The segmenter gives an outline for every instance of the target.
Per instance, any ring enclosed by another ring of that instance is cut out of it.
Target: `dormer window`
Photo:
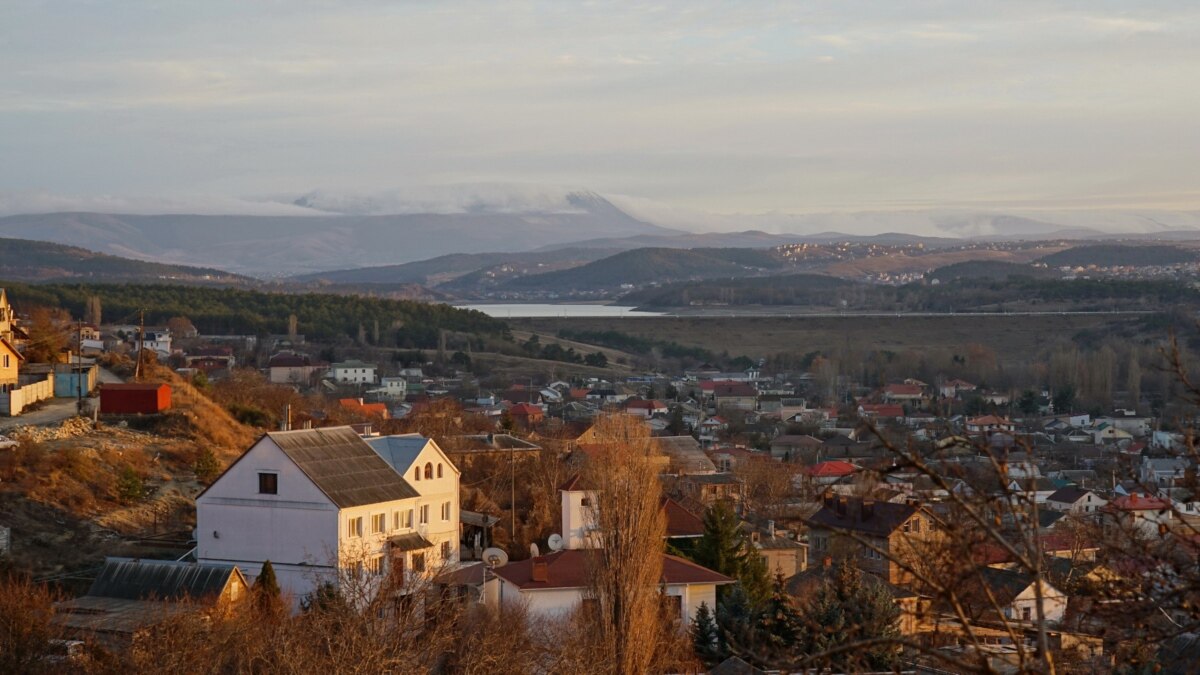
[[[258,472],[258,479],[259,483],[258,490],[259,494],[269,494],[273,495],[278,494],[278,474],[271,472]]]

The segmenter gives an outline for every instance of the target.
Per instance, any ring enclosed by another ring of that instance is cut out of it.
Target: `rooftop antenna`
[[[530,553],[531,557],[539,557],[540,553],[538,545],[534,542],[530,544]]]
[[[554,533],[549,536],[547,544],[550,550],[556,552],[562,550],[563,546],[563,536],[557,533]]]

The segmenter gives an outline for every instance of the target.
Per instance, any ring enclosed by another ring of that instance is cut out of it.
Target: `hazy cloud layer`
[[[1159,2],[843,2],[492,3],[488,2],[53,2],[10,0],[0,4],[0,159],[0,206],[73,193],[97,203],[133,203],[102,195],[144,195],[143,200],[233,208],[237,203],[178,195],[305,195],[333,209],[506,207],[502,191],[486,188],[475,202],[455,185],[575,185],[685,212],[790,213],[853,209],[1198,207],[1200,192],[1200,4],[1193,1]],[[553,190],[518,188],[517,203],[557,201]],[[253,209],[292,209],[288,206],[252,200]]]

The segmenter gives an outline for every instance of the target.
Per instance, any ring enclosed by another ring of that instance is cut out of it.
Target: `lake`
[[[596,304],[511,303],[513,304],[465,304],[456,306],[463,309],[477,310],[496,318],[531,318],[554,317],[595,318],[644,317],[660,316],[663,314],[655,312],[637,311],[631,307]]]

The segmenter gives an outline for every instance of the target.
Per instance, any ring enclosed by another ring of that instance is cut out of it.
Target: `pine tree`
[[[822,584],[802,612],[805,627],[804,648],[810,654],[818,654],[842,645],[869,638],[897,638],[899,634],[899,621],[900,611],[891,594],[882,581],[874,577],[865,578],[856,566],[842,563]],[[838,670],[885,669],[894,664],[896,657],[895,647],[884,643],[832,656],[822,664]]]
[[[265,561],[253,587],[254,603],[255,608],[263,612],[272,612],[279,608],[281,593],[271,562]]]
[[[738,579],[752,605],[761,605],[771,594],[770,580],[765,561],[751,543],[740,527],[740,520],[728,501],[719,501],[707,509],[703,519],[705,532],[696,546],[695,557],[696,562],[722,574]],[[722,590],[722,596],[728,591]]]
[[[724,651],[718,627],[713,613],[705,602],[701,602],[694,619],[691,631],[695,652],[698,658],[710,665],[720,662],[724,657]]]
[[[756,642],[762,655],[767,661],[786,660],[800,648],[800,640],[803,635],[803,628],[801,618],[786,591],[782,573],[778,573],[775,578],[772,588],[772,592],[759,619],[756,632]]]

